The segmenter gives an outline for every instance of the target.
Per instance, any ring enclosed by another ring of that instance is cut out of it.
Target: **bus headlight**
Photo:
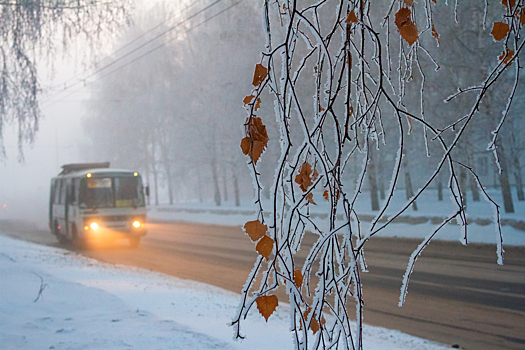
[[[137,228],[141,227],[141,223],[139,221],[135,221],[132,223],[133,227]]]
[[[96,222],[94,222],[90,224],[90,228],[93,230],[97,230],[99,226],[98,225]]]

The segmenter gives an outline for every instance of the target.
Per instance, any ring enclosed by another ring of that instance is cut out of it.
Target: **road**
[[[417,262],[411,282],[406,304],[401,309],[397,306],[402,279],[410,253],[419,245],[419,240],[377,238],[367,244],[366,255],[370,273],[363,274],[365,306],[364,323],[398,330],[413,335],[466,349],[525,349],[525,249],[521,247],[506,247],[505,266],[496,265],[495,247],[486,245],[470,245],[465,247],[458,243],[434,241],[427,248]],[[218,286],[239,293],[257,256],[253,244],[240,228],[199,224],[155,222],[148,225],[149,232],[138,249],[130,249],[125,241],[78,250],[82,254],[105,262],[139,267]],[[0,225],[0,231],[9,236],[52,246],[59,246],[55,238],[46,230],[39,230],[36,226],[22,222],[2,221]]]

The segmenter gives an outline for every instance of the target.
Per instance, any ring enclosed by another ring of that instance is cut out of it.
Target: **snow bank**
[[[219,207],[212,203],[199,203],[194,202],[152,207],[147,214],[151,219],[225,225],[230,226],[241,226],[256,217],[256,211],[257,207],[253,204],[244,204],[237,208],[232,202],[225,202]],[[417,202],[419,210],[415,211],[410,208],[396,221],[386,229],[380,231],[376,236],[423,239],[435,230],[445,217],[455,211],[454,205],[449,197],[441,201],[437,201],[433,192],[425,192]],[[469,243],[495,244],[498,238],[494,222],[494,207],[486,201],[482,200],[478,202],[469,201],[467,205],[467,214],[469,235],[468,239]],[[505,245],[520,246],[525,246],[525,202],[514,201],[515,213],[505,213],[500,207],[502,224],[501,228]],[[356,210],[359,214],[363,225],[364,233],[369,226],[369,222],[379,213],[370,209],[369,196],[361,195],[356,204]],[[460,225],[447,224],[434,239],[448,241],[458,241],[463,233]],[[329,212],[328,203],[323,199],[319,199],[316,206],[310,206],[310,215],[316,219]],[[403,193],[398,190],[392,200],[391,207],[385,214],[389,216],[395,213],[393,209],[400,209],[406,201]],[[498,203],[502,203],[501,193],[492,189],[488,194]],[[272,207],[267,203],[264,207],[268,210]],[[247,199],[244,203],[250,203]]]
[[[214,287],[136,268],[117,266],[102,263],[65,250],[42,246],[5,237],[0,235],[0,342],[2,349],[292,349],[287,309],[287,305],[280,305],[267,324],[259,315],[252,314],[247,320],[243,329],[247,339],[241,343],[232,340],[232,330],[228,325],[238,305],[239,295]],[[365,349],[422,349],[435,350],[448,348],[441,345],[395,331],[376,327],[367,326],[364,330]]]

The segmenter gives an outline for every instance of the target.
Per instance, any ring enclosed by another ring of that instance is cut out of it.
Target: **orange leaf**
[[[264,150],[264,144],[260,141],[254,141],[250,156],[254,162],[256,164],[258,160],[262,154]]]
[[[261,82],[263,82],[267,75],[268,71],[268,69],[261,64],[257,64],[255,68],[253,81],[252,84],[252,85],[257,86],[261,84]]]
[[[502,0],[502,4],[508,8],[509,8],[509,2],[506,0]],[[513,8],[515,5],[515,0],[510,0],[510,8]]]
[[[265,235],[258,243],[256,246],[256,250],[257,252],[268,260],[271,253],[273,249],[274,242],[273,239]]]
[[[303,280],[303,276],[300,270],[295,270],[294,273],[294,284],[299,288],[301,288]]]
[[[499,59],[504,61],[502,62],[505,64],[506,64],[512,59],[514,55],[514,51],[510,49],[507,48],[506,52],[503,52],[501,56],[499,56]]]
[[[253,95],[248,95],[250,96],[246,96],[243,100],[243,102],[245,105],[251,102],[254,97]]]
[[[323,196],[328,202],[329,200],[329,194],[328,190],[325,190],[323,194]]]
[[[400,34],[409,44],[410,45],[414,44],[419,37],[418,34],[418,30],[416,25],[411,21],[409,21],[409,23],[402,26],[399,30]]]
[[[411,45],[419,38],[417,26],[410,20],[411,12],[408,8],[401,8],[395,15],[395,23],[399,30],[401,36]]]
[[[319,331],[320,327],[318,322],[316,318],[313,318],[312,319],[310,325],[310,329],[312,330],[314,334],[318,332],[316,331]],[[315,317],[315,315],[313,316]]]
[[[307,308],[304,313],[304,319],[306,320],[310,311],[311,311],[311,308],[307,306]]]
[[[358,20],[355,14],[354,10],[352,10],[348,15],[346,21],[345,19],[345,23],[358,23]]]
[[[260,107],[261,101],[261,100],[259,97],[257,100],[254,108],[256,112]]]
[[[262,122],[261,118],[257,117],[253,117],[251,120],[250,127],[250,133],[252,138],[257,141],[261,141],[264,147],[266,147],[269,139],[267,133],[265,125]]]
[[[501,22],[495,22],[492,29],[491,33],[493,36],[495,40],[499,41],[505,38],[509,32],[510,28],[508,24]]]
[[[317,205],[314,201],[313,198],[313,193],[309,193],[306,198],[307,198],[307,199],[310,204]]]
[[[301,167],[299,174],[295,176],[295,182],[299,184],[303,192],[306,192],[308,188],[312,183],[310,176],[312,172],[310,163],[304,163]]]
[[[262,122],[261,118],[257,117],[252,117],[249,121],[249,128],[250,134],[241,141],[241,148],[244,154],[249,155],[256,165],[259,158],[264,151],[267,146],[269,138],[268,137],[265,125]]]
[[[269,295],[271,296],[261,296],[256,299],[257,307],[261,315],[265,318],[267,323],[269,317],[272,315],[278,305],[278,300],[277,296],[273,295]]]
[[[439,35],[434,26],[433,24],[432,29],[432,35],[438,42],[439,45]]]
[[[520,19],[520,21],[521,25],[525,25],[525,8],[523,8],[521,12]]]
[[[255,221],[250,221],[245,224],[244,227],[245,232],[247,233],[252,241],[255,242],[265,235],[267,231],[267,225],[262,224],[259,220],[253,220]]]
[[[413,0],[404,0],[405,4],[408,6],[412,6],[413,2]]]
[[[251,147],[251,139],[248,137],[246,137],[241,140],[241,144],[240,146],[242,150],[242,152],[246,155],[248,155],[250,151]]]
[[[395,23],[398,28],[399,29],[408,22],[412,20],[410,20],[411,11],[407,8],[401,8],[395,15]]]

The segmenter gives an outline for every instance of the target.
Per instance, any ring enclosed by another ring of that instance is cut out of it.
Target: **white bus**
[[[131,247],[138,247],[141,237],[148,233],[145,226],[146,216],[146,209],[144,191],[148,192],[148,188],[144,188],[140,174],[134,171],[109,168],[109,162],[100,163],[67,164],[62,166],[62,172],[56,177],[51,180],[51,186],[49,206],[49,226],[52,232],[60,242],[71,242],[81,244],[90,240],[100,240],[122,238],[128,238]]]

